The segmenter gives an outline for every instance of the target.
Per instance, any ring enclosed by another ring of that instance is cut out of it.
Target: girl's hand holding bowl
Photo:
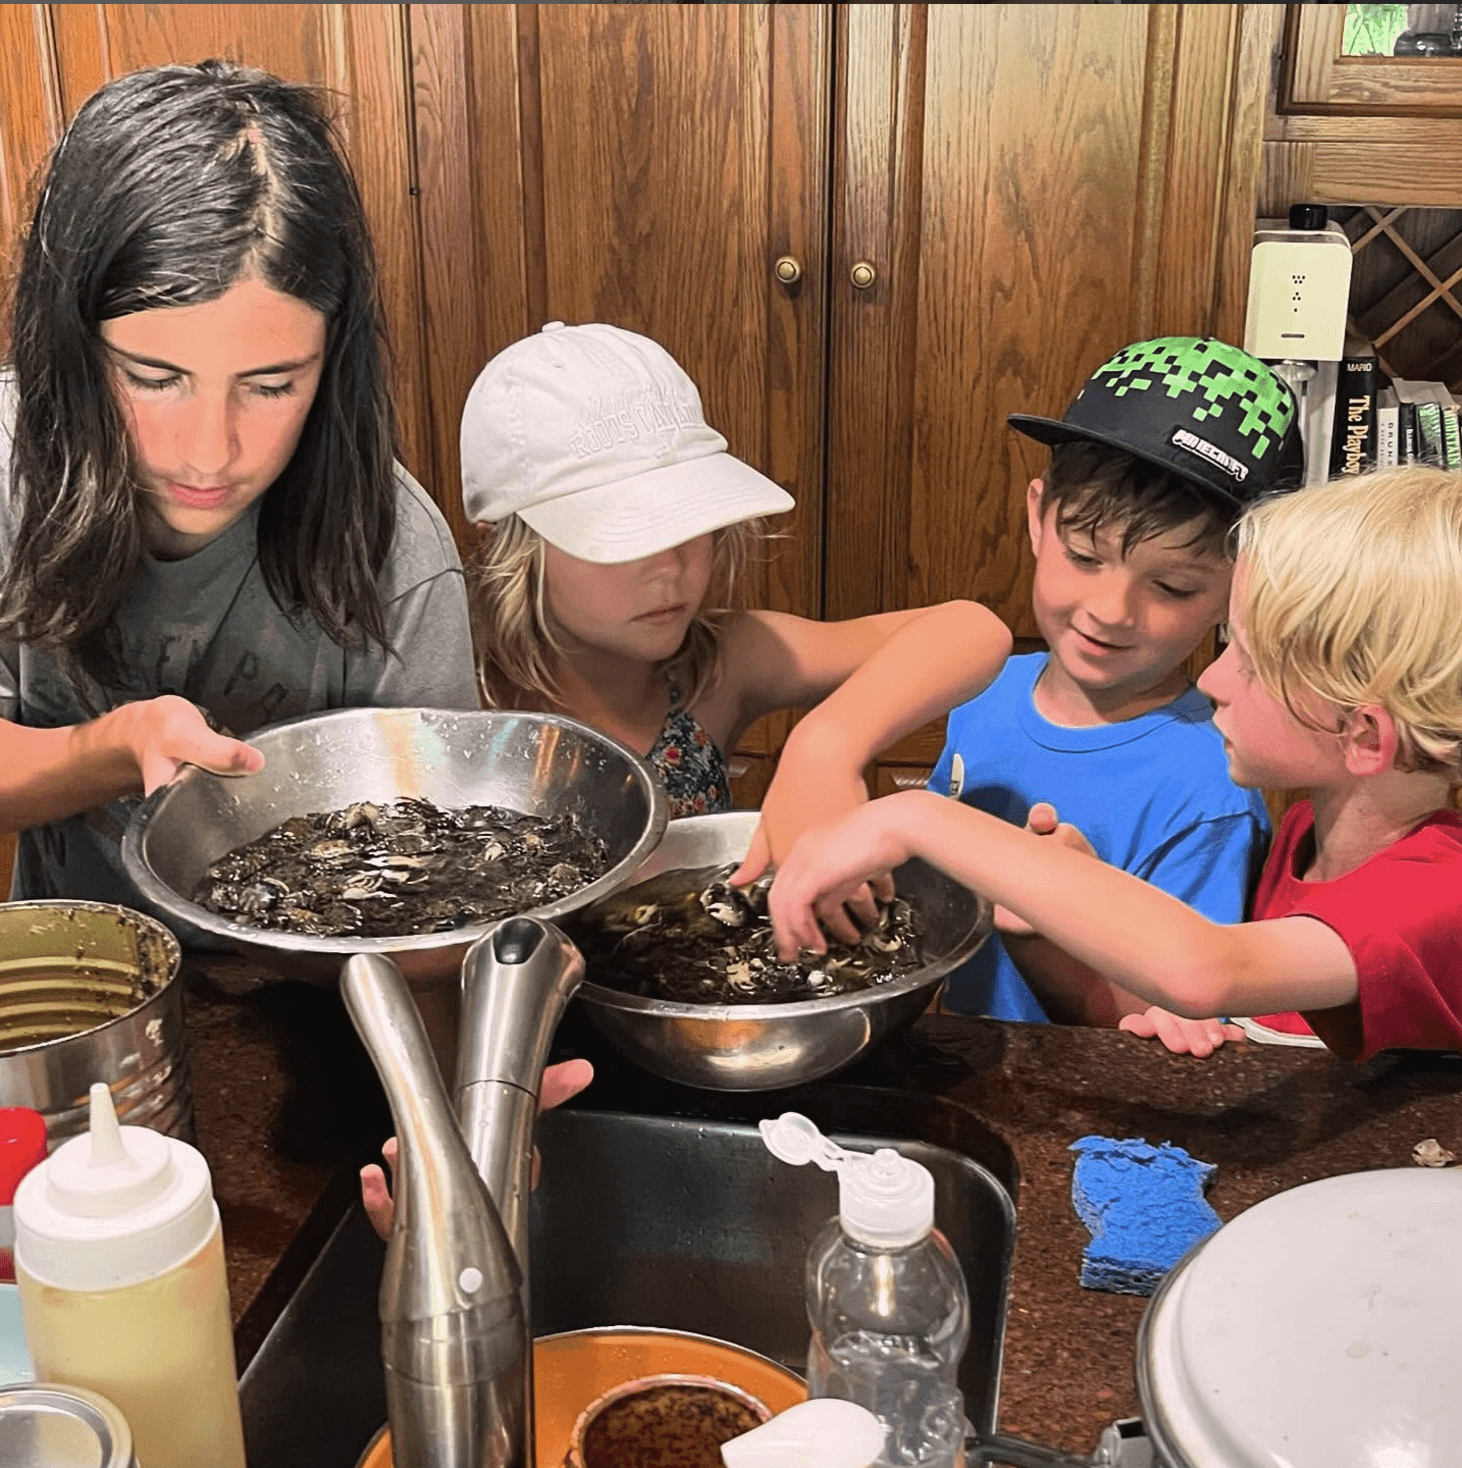
[[[246,743],[212,729],[200,708],[181,696],[169,694],[123,706],[117,711],[123,743],[135,760],[144,793],[149,795],[172,779],[183,764],[193,764],[220,776],[256,774],[264,765],[264,756]]]

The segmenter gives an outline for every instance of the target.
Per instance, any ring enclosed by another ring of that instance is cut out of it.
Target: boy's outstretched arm
[[[750,686],[748,717],[774,708],[814,706],[793,729],[781,753],[776,775],[762,805],[762,822],[751,852],[732,880],[747,883],[785,855],[801,832],[867,799],[861,772],[874,757],[900,738],[982,691],[1003,667],[1013,643],[1009,629],[992,611],[975,602],[954,601],[931,607],[828,624],[767,612],[750,613],[740,632],[745,652],[755,650],[757,665],[765,671]]]
[[[770,911],[782,956],[793,957],[800,947],[820,951],[826,946],[813,905],[835,903],[867,878],[917,856],[1010,910],[1067,952],[1144,1001],[1190,1018],[1337,1007],[1357,998],[1357,976],[1349,951],[1335,932],[1314,918],[1300,917],[1227,925],[1214,923],[1140,879],[969,807],[925,791],[908,791],[875,801],[804,835],[784,862],[770,893]]]
[[[1240,1027],[1223,1023],[1217,1018],[1187,1019],[1146,1003],[1049,941],[1003,907],[996,908],[995,923],[1007,953],[1052,1020],[1063,1023],[1122,1028],[1146,1038],[1156,1038],[1171,1052],[1205,1058],[1227,1042],[1245,1038]],[[1040,801],[1029,810],[1025,829],[1099,861],[1083,833],[1072,824],[1060,822],[1054,806]]]

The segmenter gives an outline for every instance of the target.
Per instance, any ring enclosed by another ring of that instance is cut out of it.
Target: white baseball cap
[[[482,369],[468,396],[460,425],[464,508],[472,522],[496,522],[516,513],[544,539],[572,556],[602,564],[636,560],[748,518],[787,512],[796,502],[774,482],[728,453],[726,439],[706,424],[697,388],[666,350],[645,337],[611,325],[552,322],[502,351]]]

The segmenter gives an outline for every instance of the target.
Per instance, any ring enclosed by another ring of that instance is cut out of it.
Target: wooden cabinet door
[[[459,409],[481,364],[511,341],[551,320],[611,323],[652,336],[673,353],[700,388],[708,420],[726,436],[732,451],[788,488],[798,509],[774,527],[788,537],[744,589],[750,604],[817,613],[823,464],[824,290],[830,9],[822,6],[519,5],[410,7],[417,150],[423,219],[428,370],[439,413]],[[436,474],[442,484],[458,482],[455,438],[437,442]],[[777,280],[774,263],[784,255],[797,260],[801,279],[788,287]]]
[[[1462,208],[1462,58],[1450,56],[1345,55],[1346,5],[1247,6],[1256,27],[1268,35],[1278,77],[1268,99],[1262,187],[1265,214],[1291,202],[1409,207]]]
[[[1253,124],[1230,156],[1235,7],[932,5],[841,6],[834,130],[826,610],[834,618],[971,596],[993,608],[1020,638],[1034,638],[1025,501],[1027,483],[1045,466],[1045,453],[1005,424],[1014,410],[1059,417],[1090,371],[1128,341],[1161,334],[1235,333],[1242,302],[1226,298],[1220,280],[1237,272],[1230,241],[1235,168],[1250,167],[1244,244],[1252,227],[1252,176],[1260,140]],[[922,765],[932,741],[926,732],[899,756]]]

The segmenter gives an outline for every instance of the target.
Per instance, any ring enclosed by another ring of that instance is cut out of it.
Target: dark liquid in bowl
[[[735,866],[671,871],[609,897],[567,920],[564,925],[584,954],[588,980],[609,988],[677,1003],[754,1004],[794,1002],[875,987],[924,966],[923,924],[916,906],[902,897],[880,907],[881,925],[855,945],[832,944],[824,955],[805,954],[792,963],[776,956],[772,927],[766,912],[766,882],[745,889],[730,888],[725,881]]]
[[[760,1425],[765,1418],[740,1398],[712,1387],[686,1383],[662,1383],[631,1393],[606,1404],[590,1421],[583,1434],[583,1468],[723,1468],[720,1446]]]
[[[377,805],[362,801],[343,810],[293,817],[213,863],[193,897],[201,906],[241,924],[318,936],[389,937],[437,932],[517,914],[558,901],[600,877],[611,865],[603,842],[584,833],[572,817],[540,817],[486,805],[445,809],[423,800],[407,799]]]

